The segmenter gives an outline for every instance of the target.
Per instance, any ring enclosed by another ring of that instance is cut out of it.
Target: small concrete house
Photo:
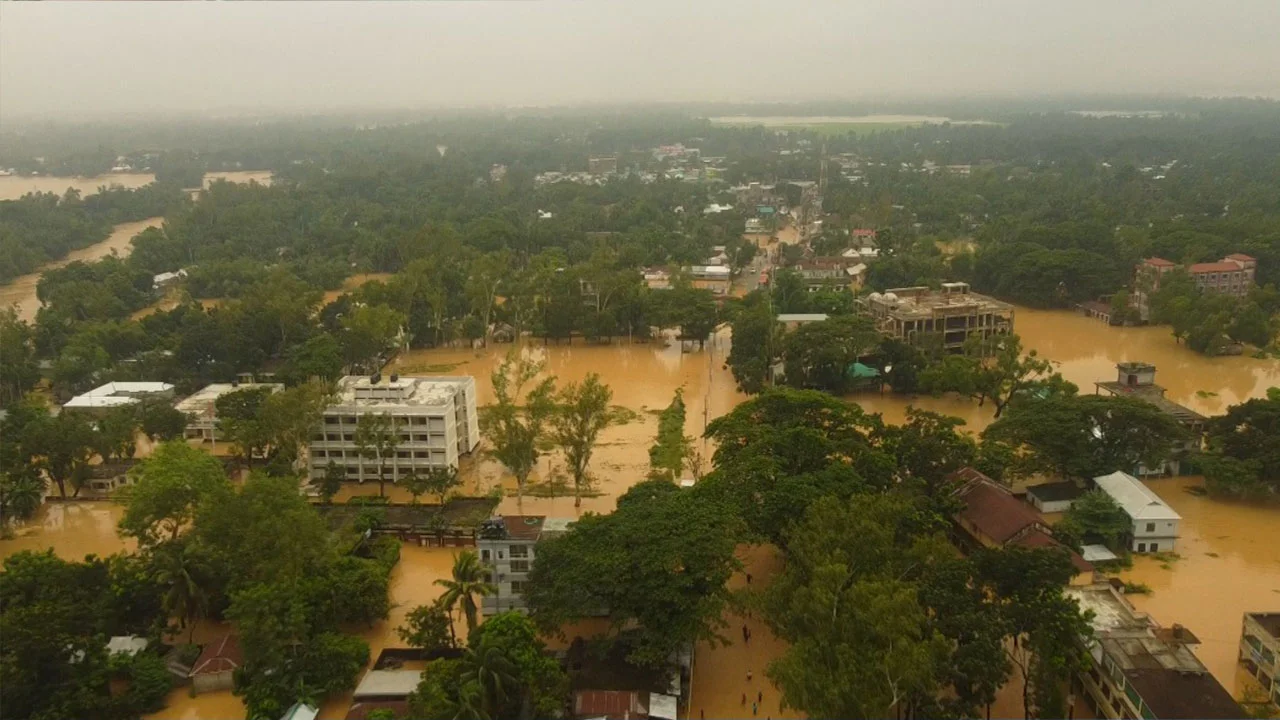
[[[1129,516],[1132,522],[1130,545],[1131,551],[1140,553],[1151,552],[1170,552],[1175,551],[1181,517],[1157,495],[1136,478],[1124,472],[1117,472],[1094,478],[1094,484],[1113,499]]]
[[[1027,487],[1026,492],[1027,501],[1041,513],[1057,513],[1064,512],[1069,509],[1075,500],[1083,494],[1083,490],[1073,482],[1069,481],[1039,484]]]
[[[243,664],[243,658],[237,635],[229,634],[206,645],[191,670],[192,690],[194,694],[233,689],[233,672]]]

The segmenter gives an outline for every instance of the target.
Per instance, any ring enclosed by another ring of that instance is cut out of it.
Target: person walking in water
[[[758,707],[756,702],[752,702],[752,716],[756,716],[758,711]]]
[[[744,692],[742,695],[741,703],[744,707],[746,703],[746,695]]]
[[[750,635],[749,636],[749,631],[748,627],[744,624],[742,628],[742,632],[744,643],[748,643]]]
[[[747,681],[749,684],[752,680],[753,675],[751,670],[749,669],[747,672]]]
[[[757,703],[758,702],[762,703],[763,700],[762,695],[762,691],[758,691],[757,699]]]

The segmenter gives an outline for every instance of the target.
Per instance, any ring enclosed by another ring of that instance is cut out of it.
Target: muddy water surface
[[[69,189],[76,189],[84,196],[98,192],[103,187],[120,186],[131,189],[141,187],[154,181],[154,175],[149,173],[111,173],[90,177],[20,176],[16,175],[0,177],[0,200],[10,200],[17,199],[29,193],[54,193],[61,196]]]
[[[1210,499],[1188,491],[1201,487],[1201,478],[1185,477],[1151,480],[1147,484],[1182,516],[1176,559],[1165,560],[1144,556],[1136,558],[1132,569],[1120,575],[1123,579],[1148,585],[1153,592],[1149,595],[1129,595],[1137,609],[1150,613],[1161,625],[1183,624],[1202,641],[1196,654],[1226,688],[1241,698],[1244,688],[1237,678],[1236,663],[1244,612],[1280,612],[1280,509],[1256,507]]]
[[[1183,515],[1181,557],[1164,568],[1158,560],[1141,559],[1123,577],[1151,585],[1154,594],[1133,599],[1164,625],[1181,622],[1203,639],[1200,655],[1217,678],[1238,693],[1233,651],[1243,611],[1280,611],[1280,510],[1250,508],[1187,494],[1197,479],[1155,480],[1151,486]],[[603,345],[525,343],[523,350],[547,361],[547,371],[564,384],[596,371],[614,391],[614,402],[637,413],[634,422],[607,430],[592,462],[596,492],[575,509],[572,496],[504,498],[498,510],[572,517],[583,511],[612,512],[618,495],[646,476],[648,448],[656,431],[656,412],[667,406],[676,388],[683,388],[688,409],[686,433],[698,438],[705,424],[743,400],[723,364],[730,342],[724,331],[703,351],[683,352],[678,342]],[[1201,358],[1175,343],[1166,328],[1114,328],[1071,313],[1019,309],[1015,325],[1026,346],[1057,362],[1060,371],[1088,393],[1094,380],[1113,379],[1115,362],[1139,359],[1157,364],[1157,381],[1169,388],[1169,397],[1208,414],[1221,413],[1227,405],[1264,394],[1267,386],[1280,385],[1280,363],[1244,358]],[[701,710],[708,718],[743,717],[742,693],[764,694],[758,717],[781,717],[777,691],[762,677],[765,666],[784,649],[758,619],[729,616],[729,647],[700,646],[695,662],[691,717]],[[80,503],[49,508],[40,520],[14,540],[0,542],[0,555],[50,545],[69,558],[93,551],[104,555],[126,546],[113,532],[119,509],[107,504]],[[400,644],[394,632],[407,610],[439,596],[434,581],[448,576],[454,550],[405,547],[392,579],[392,618],[371,628],[352,628],[370,642],[374,658],[382,647]],[[408,374],[468,374],[476,377],[480,405],[492,402],[491,372],[511,345],[495,345],[483,350],[451,349],[411,352],[396,358],[384,371]],[[863,394],[850,397],[890,422],[901,422],[908,404],[963,417],[972,431],[989,425],[993,411],[962,399]],[[192,699],[176,693],[162,718],[238,717],[239,701],[224,693]],[[497,485],[512,490],[515,480],[493,461],[480,457],[464,460],[462,471],[467,492],[487,492]],[[779,560],[767,547],[740,551],[758,586],[768,582]],[[531,480],[535,485],[564,470],[562,460],[555,454],[543,459]],[[325,703],[322,717],[342,717],[346,697]],[[1016,716],[1021,710],[1011,698],[998,704],[993,716]],[[341,496],[378,493],[375,484],[346,488]],[[752,630],[751,643],[740,643],[743,622]],[[403,490],[388,488],[396,499],[408,499]]]
[[[62,259],[48,263],[33,273],[17,277],[13,281],[0,286],[0,307],[16,305],[20,319],[33,321],[40,306],[36,291],[39,280],[44,271],[59,268],[76,261],[95,261],[113,254],[124,257],[132,251],[131,238],[148,228],[161,226],[163,217],[154,217],[144,220],[116,225],[109,237],[101,242],[70,253]]]

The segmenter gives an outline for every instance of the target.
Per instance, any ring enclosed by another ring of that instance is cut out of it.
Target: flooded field
[[[1163,624],[1184,623],[1204,641],[1199,654],[1218,679],[1239,695],[1234,650],[1243,611],[1280,611],[1280,511],[1245,507],[1189,494],[1196,478],[1157,480],[1151,486],[1183,516],[1180,558],[1163,567],[1160,561],[1141,558],[1123,578],[1151,585],[1153,595],[1133,597],[1136,604]],[[686,433],[699,437],[706,423],[743,401],[724,363],[731,338],[722,330],[704,350],[684,351],[676,341],[609,345],[525,343],[522,350],[546,361],[547,371],[564,384],[596,371],[614,391],[614,402],[635,412],[633,422],[606,430],[593,461],[594,493],[575,509],[571,490],[556,497],[504,497],[498,511],[573,517],[582,512],[612,512],[618,495],[647,475],[647,451],[656,431],[656,412],[667,406],[676,388],[683,388],[688,411]],[[1167,328],[1115,328],[1069,312],[1018,309],[1015,325],[1026,346],[1055,361],[1063,375],[1091,393],[1094,380],[1113,379],[1115,362],[1141,359],[1157,365],[1157,381],[1168,388],[1169,397],[1210,415],[1223,412],[1227,405],[1264,394],[1267,386],[1280,386],[1280,362],[1244,358],[1203,358],[1176,344]],[[777,691],[762,676],[767,663],[784,649],[759,619],[730,616],[726,636],[734,642],[725,647],[700,646],[695,663],[690,717],[745,717],[757,692],[763,695],[758,717],[794,717],[779,710]],[[0,541],[0,555],[51,546],[66,557],[112,553],[126,546],[113,532],[120,508],[104,503],[53,505],[14,540]],[[392,618],[371,628],[351,629],[369,640],[374,657],[381,648],[399,643],[394,630],[408,610],[439,595],[434,580],[448,576],[454,550],[405,547],[392,579]],[[480,405],[492,402],[491,371],[512,346],[494,344],[488,348],[415,351],[397,357],[383,371],[407,374],[466,374],[476,376]],[[962,417],[975,432],[989,424],[993,410],[959,398],[905,397],[870,393],[849,397],[890,422],[901,422],[908,404]],[[239,717],[242,705],[227,693],[190,698],[178,690],[159,718]],[[463,461],[464,491],[483,494],[498,485],[510,494],[515,480],[492,460],[476,456]],[[770,548],[744,548],[739,553],[759,586],[771,576],[780,560]],[[561,459],[553,453],[541,461],[530,482],[536,487],[564,469]],[[1019,716],[1017,693],[1002,693],[992,717]],[[342,717],[348,698],[328,701],[321,711],[324,718]],[[339,498],[379,492],[376,484],[346,487]],[[742,624],[751,627],[751,643],[740,643]],[[403,490],[389,486],[387,493],[400,500],[409,499]],[[740,699],[748,693],[746,713]]]
[[[160,226],[163,222],[163,217],[155,217],[144,220],[116,225],[108,238],[101,242],[70,253],[64,258],[47,264],[35,273],[21,276],[0,287],[0,307],[16,305],[21,319],[33,322],[40,305],[35,292],[43,271],[61,267],[76,261],[95,261],[113,254],[126,257],[132,250],[131,242],[133,237],[147,228]]]
[[[384,282],[393,277],[393,273],[368,273],[354,275],[345,279],[340,289],[325,292],[322,300],[322,304],[327,304],[332,302],[342,295],[350,292],[371,281],[380,281]]]
[[[100,188],[118,185],[127,188],[139,188],[154,181],[154,175],[149,173],[110,173],[102,175],[87,177],[25,176],[14,175],[0,177],[0,200],[15,200],[31,192],[46,193],[51,192],[62,196],[69,189],[76,189],[84,196],[98,192]]]

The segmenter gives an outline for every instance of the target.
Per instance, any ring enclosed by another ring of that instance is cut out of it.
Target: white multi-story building
[[[218,399],[225,395],[244,390],[259,388],[265,388],[273,393],[283,389],[283,385],[278,383],[215,383],[207,386],[196,393],[176,403],[175,408],[188,416],[185,434],[186,439],[196,439],[216,442],[218,437],[216,404]]]
[[[489,519],[482,524],[477,541],[481,561],[489,567],[491,572],[490,579],[497,591],[482,598],[482,613],[487,615],[510,610],[524,610],[528,607],[523,594],[534,559],[536,546],[539,541],[562,533],[568,530],[574,520],[566,518],[551,518],[535,515],[531,516],[503,516]]]
[[[345,468],[346,478],[352,481],[378,480],[379,459],[363,457],[355,441],[357,424],[361,415],[388,414],[401,439],[393,454],[384,460],[389,480],[395,481],[409,472],[445,467],[458,467],[460,455],[470,454],[480,442],[474,378],[469,376],[445,377],[407,377],[392,375],[385,379],[376,374],[372,376],[346,376],[339,381],[336,402],[325,409],[321,423],[312,435],[309,457],[309,471],[316,476],[332,461]]]

